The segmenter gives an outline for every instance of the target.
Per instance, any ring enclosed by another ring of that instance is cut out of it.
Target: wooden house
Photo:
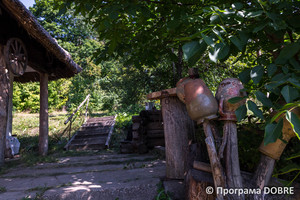
[[[4,161],[5,139],[11,133],[12,121],[12,95],[13,82],[40,82],[40,116],[39,139],[39,153],[46,156],[48,149],[48,81],[71,77],[79,73],[82,69],[72,59],[69,53],[62,48],[38,22],[34,16],[28,11],[22,3],[17,0],[0,0],[0,89],[0,166]]]

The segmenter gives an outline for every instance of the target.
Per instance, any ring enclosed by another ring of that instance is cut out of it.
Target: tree
[[[238,76],[248,89],[249,95],[258,99],[263,106],[259,106],[254,102],[249,100],[247,104],[252,113],[266,124],[265,143],[274,142],[281,134],[279,125],[268,117],[269,110],[276,110],[280,113],[286,112],[289,120],[298,134],[299,139],[300,124],[299,118],[289,111],[299,106],[299,88],[300,84],[299,77],[300,64],[298,57],[300,48],[299,35],[300,28],[298,23],[300,2],[294,0],[270,1],[244,1],[240,2],[232,1],[184,1],[180,2],[174,1],[126,1],[122,0],[112,1],[67,1],[63,4],[56,0],[56,2],[60,8],[75,8],[76,12],[83,14],[87,22],[91,24],[98,33],[100,39],[106,41],[107,47],[104,51],[98,52],[100,58],[105,60],[110,56],[125,56],[128,63],[134,63],[136,67],[145,64],[153,67],[164,58],[173,61],[179,58],[177,63],[181,63],[180,58],[181,46],[185,58],[192,67],[200,58],[204,59],[208,57],[211,61],[219,64],[234,56],[240,61],[250,66]],[[239,120],[245,118],[247,107],[243,106],[238,109],[237,114]]]

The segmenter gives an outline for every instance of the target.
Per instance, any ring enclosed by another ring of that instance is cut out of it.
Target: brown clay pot
[[[279,160],[281,155],[283,152],[287,144],[291,138],[296,136],[294,131],[287,119],[286,119],[284,115],[282,115],[275,121],[279,121],[279,119],[283,117],[283,118],[282,139],[287,142],[286,143],[279,139],[278,139],[273,143],[271,143],[265,146],[263,141],[260,146],[259,149],[260,152],[276,160]],[[293,110],[292,112],[296,114],[299,118],[300,116],[300,109],[299,107],[294,109]]]
[[[220,120],[229,120],[236,121],[236,119],[235,110],[240,106],[246,103],[246,99],[236,103],[232,104],[228,102],[229,99],[240,96],[241,97],[246,96],[246,92],[240,92],[240,90],[244,88],[241,82],[236,78],[227,78],[221,82],[217,90],[216,94],[216,98],[219,102],[219,113],[221,117]]]
[[[184,103],[185,103],[185,102],[184,85],[189,82],[195,80],[193,79],[199,78],[198,69],[196,68],[190,68],[188,71],[189,76],[181,79],[177,82],[176,87],[176,92],[179,99]]]
[[[201,79],[195,79],[186,83],[185,83],[184,87],[185,101],[187,110],[189,115],[191,119],[195,120],[199,124],[200,124],[205,120],[203,119],[208,119],[208,120],[217,118],[218,105],[217,102],[212,93]]]
[[[176,87],[176,93],[179,99],[184,103],[186,103],[185,101],[184,86],[187,83],[194,80],[195,79],[191,79],[190,77],[186,77],[181,79],[177,82]]]

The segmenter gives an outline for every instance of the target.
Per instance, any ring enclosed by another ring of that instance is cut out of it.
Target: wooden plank
[[[133,123],[132,128],[132,130],[138,130],[140,127],[140,123]]]
[[[132,131],[132,138],[135,139],[139,139],[139,132],[135,131]]]
[[[147,130],[147,138],[164,138],[164,131],[162,130]]]
[[[151,122],[147,124],[146,127],[147,130],[163,130],[164,126],[163,128],[163,123],[161,122]]]
[[[150,100],[154,100],[163,98],[165,96],[177,96],[176,92],[176,88],[172,88],[164,90],[151,93],[147,94],[147,99]]]

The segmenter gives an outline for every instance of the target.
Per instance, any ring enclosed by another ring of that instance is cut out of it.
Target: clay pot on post
[[[189,68],[188,72],[189,76],[181,79],[177,82],[176,87],[176,93],[179,99],[184,103],[185,103],[185,96],[184,89],[184,85],[189,82],[195,80],[193,79],[199,78],[198,69],[196,68]]]
[[[235,110],[241,105],[245,104],[245,99],[239,102],[234,104],[229,103],[228,100],[234,97],[241,97],[246,96],[246,92],[240,92],[240,90],[244,88],[241,82],[236,78],[229,78],[222,81],[219,86],[217,90],[216,97],[219,102],[219,113],[221,117],[220,120],[224,120],[223,133],[223,139],[222,144],[219,150],[219,157],[222,158],[223,156],[223,152],[226,146],[226,156],[225,160],[226,166],[226,182],[228,188],[237,188],[235,189],[243,188],[242,179],[240,171],[239,159],[238,152],[238,148],[237,129],[236,124],[237,118],[236,120]],[[233,194],[228,198],[236,200],[245,199],[244,195],[237,195]]]
[[[195,80],[187,81],[184,85],[184,100],[186,105],[187,111],[191,119],[197,121],[197,124],[203,124],[204,132],[206,136],[205,142],[207,147],[208,152],[213,176],[216,192],[218,187],[225,188],[226,184],[224,175],[223,168],[217,155],[217,151],[215,146],[212,128],[212,126],[209,120],[217,118],[218,105],[216,100],[212,93],[201,79],[193,79]],[[217,194],[217,199],[222,200],[224,199],[221,194]]]
[[[189,82],[184,85],[185,102],[189,116],[199,124],[203,123],[205,119],[209,120],[218,118],[217,117],[218,105],[216,100],[212,93],[201,79],[196,79],[194,80]]]
[[[240,106],[244,104],[245,104],[246,100],[241,100],[240,102],[232,104],[228,102],[228,100],[234,97],[242,97],[246,96],[246,92],[239,92],[244,88],[243,86],[239,79],[235,78],[227,78],[221,82],[217,90],[216,94],[216,98],[219,102],[219,113],[221,117],[220,120],[224,120],[237,121],[236,115],[235,114],[235,110]]]

